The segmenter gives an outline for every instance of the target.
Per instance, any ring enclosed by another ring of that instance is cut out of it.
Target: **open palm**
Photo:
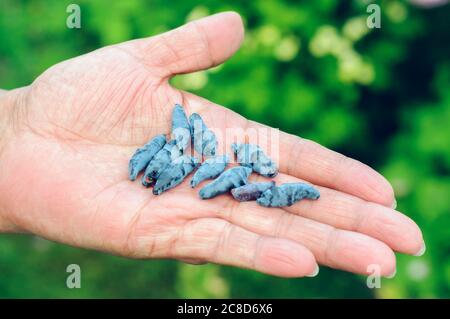
[[[316,185],[322,195],[318,201],[302,201],[286,209],[261,207],[253,202],[239,203],[227,195],[203,202],[186,180],[182,185],[159,196],[152,195],[151,191],[127,179],[128,160],[135,150],[156,134],[169,133],[171,112],[175,103],[183,104],[188,113],[199,112],[209,126],[217,131],[232,127],[246,130],[260,126],[223,107],[170,86],[168,80],[174,75],[208,68],[223,62],[237,50],[243,38],[243,28],[239,15],[232,13],[223,13],[193,22],[165,34],[110,46],[56,65],[41,75],[31,86],[12,92],[16,97],[11,113],[12,124],[10,137],[2,152],[2,176],[0,181],[1,203],[7,203],[8,219],[20,229],[52,240],[138,258],[174,258],[194,262],[211,262],[249,268],[280,276],[302,276],[314,274],[318,263],[332,267],[365,274],[370,264],[379,265],[382,275],[391,275],[395,270],[395,251],[417,254],[423,246],[421,231],[409,218],[391,208],[394,202],[393,189],[382,176],[363,164],[327,149],[313,142],[283,133],[280,137],[280,174],[274,179],[279,183],[303,180]]]

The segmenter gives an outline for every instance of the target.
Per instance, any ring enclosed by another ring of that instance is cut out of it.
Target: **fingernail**
[[[318,275],[319,271],[319,267],[317,264],[316,267],[314,271],[309,275],[305,276],[308,277],[316,277]]]
[[[395,198],[394,201],[391,207],[393,208],[391,209],[396,209],[397,207],[397,202]]]
[[[419,257],[423,255],[424,255],[424,254],[426,250],[426,246],[424,241],[421,248],[415,255],[414,253],[414,256]]]
[[[390,279],[394,278],[396,274],[396,270],[397,272],[396,267],[393,272],[389,275],[385,276],[385,278]]]

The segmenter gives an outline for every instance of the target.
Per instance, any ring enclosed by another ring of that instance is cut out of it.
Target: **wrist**
[[[18,89],[10,91],[0,90],[0,185],[0,189],[7,189],[9,185],[3,185],[4,181],[3,177],[9,168],[8,167],[4,160],[4,153],[8,145],[13,140],[13,129],[14,113],[21,98],[23,89]],[[7,196],[0,196],[0,233],[5,232],[16,232],[20,231],[19,227],[12,222],[10,212],[7,204],[8,200]]]

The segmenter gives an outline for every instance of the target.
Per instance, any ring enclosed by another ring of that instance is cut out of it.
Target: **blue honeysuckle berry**
[[[142,147],[137,149],[131,158],[129,162],[129,166],[128,170],[129,174],[129,180],[134,181],[139,173],[146,168],[149,163],[158,152],[163,148],[166,143],[166,139],[165,135],[161,134],[154,137],[147,143]]]
[[[191,132],[194,148],[196,152],[202,155],[207,156],[213,156],[216,154],[217,146],[217,140],[215,134],[210,130],[207,127],[200,115],[194,112],[189,118],[191,128]]]
[[[239,201],[251,201],[256,200],[261,196],[263,192],[275,186],[275,182],[271,181],[272,182],[267,182],[249,183],[240,187],[232,189],[231,193],[234,198]]]
[[[259,174],[266,177],[275,177],[278,173],[278,168],[276,164],[270,159],[258,145],[250,144],[233,143],[231,147],[237,158],[237,161],[240,165],[250,167],[254,171]]]
[[[175,141],[173,139],[165,145],[153,158],[148,165],[142,178],[142,183],[146,188],[152,185],[153,180],[157,179],[164,169],[171,164],[174,160],[182,155],[182,151],[178,147]]]
[[[198,169],[193,176],[190,182],[191,187],[194,188],[203,181],[207,179],[211,179],[215,178],[221,174],[225,169],[229,162],[229,155],[221,155],[217,156],[211,157],[205,160]]]
[[[153,189],[153,194],[159,195],[165,191],[174,187],[180,184],[199,164],[195,157],[184,155],[174,160],[171,164],[167,166],[157,179],[156,183]]]
[[[191,143],[191,128],[188,119],[184,110],[182,106],[176,103],[172,113],[172,127],[171,138],[175,141],[177,146],[183,153]]]
[[[249,177],[253,169],[246,167],[242,166],[238,166],[229,169],[223,172],[220,176],[210,183],[206,185],[201,189],[200,188],[199,194],[202,199],[208,199],[228,192],[232,189],[247,184],[248,177]]]
[[[257,203],[262,206],[269,207],[279,207],[290,206],[299,201],[303,199],[312,199],[317,200],[320,196],[319,191],[311,185],[304,183],[287,183],[279,186],[275,186],[263,192],[261,196],[257,199]]]

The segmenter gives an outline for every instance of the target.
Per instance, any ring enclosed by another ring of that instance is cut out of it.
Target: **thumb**
[[[164,75],[168,77],[178,74],[191,72],[206,69],[220,64],[232,56],[239,47],[243,39],[244,31],[242,20],[240,16],[234,12],[225,12],[213,15],[188,23],[178,28],[157,36],[129,41],[120,45],[129,50],[147,66],[161,68]]]

